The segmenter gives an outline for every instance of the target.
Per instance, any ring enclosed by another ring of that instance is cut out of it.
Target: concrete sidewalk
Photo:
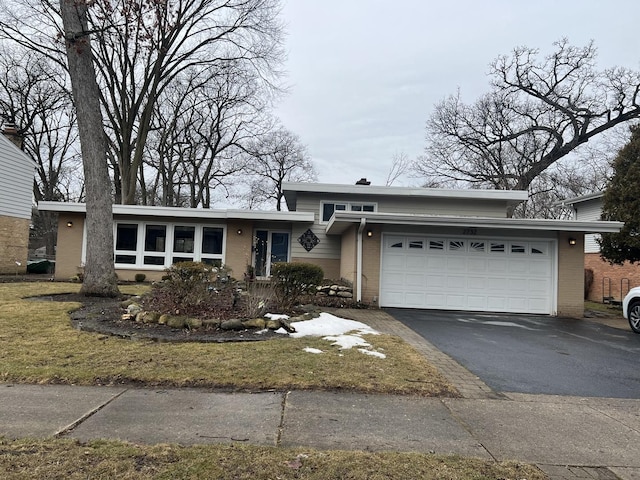
[[[225,393],[187,389],[172,390],[105,387],[43,386],[2,384],[0,388],[0,435],[11,438],[30,437],[68,437],[86,440],[104,438],[151,444],[165,442],[188,445],[236,442],[275,446],[306,446],[322,449],[392,450],[465,455],[498,460],[512,459],[537,464],[553,479],[587,478],[612,479],[640,479],[640,400],[590,399],[509,394],[500,399],[437,399],[401,396],[297,391],[282,393]]]
[[[478,378],[414,332],[382,311],[351,310],[340,312],[342,316],[365,322],[380,331],[400,336],[425,356],[456,386],[464,398],[443,399],[403,396],[301,391],[260,393],[230,393],[193,389],[144,389],[140,388],[15,385],[0,384],[0,435],[10,438],[33,437],[69,437],[84,440],[103,438],[150,444],[166,442],[186,445],[237,442],[276,446],[305,446],[323,449],[393,450],[455,454],[500,460],[516,460],[536,464],[553,480],[584,479],[609,479],[640,480],[640,400],[527,395],[494,392]]]

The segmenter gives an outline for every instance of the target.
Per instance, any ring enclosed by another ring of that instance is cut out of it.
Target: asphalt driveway
[[[384,309],[391,315],[415,331],[476,375],[494,390],[501,392],[623,398],[640,398],[640,335],[584,320],[527,315],[480,314],[476,313],[404,309]]]

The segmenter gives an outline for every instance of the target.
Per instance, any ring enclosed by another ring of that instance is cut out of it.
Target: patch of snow
[[[340,346],[341,349],[349,349],[353,347],[367,347],[372,346],[361,337],[356,335],[338,335],[336,336],[330,336],[322,337],[323,340],[331,341],[335,345]]]
[[[331,314],[322,312],[319,317],[311,320],[295,322],[291,325],[296,329],[296,332],[289,335],[295,338],[306,336],[323,336],[340,335],[354,331],[358,334],[370,334],[377,335],[379,333],[364,323],[337,317]]]
[[[296,332],[288,334],[292,337],[297,338],[308,336],[315,336],[322,337],[323,340],[331,341],[342,349],[350,349],[354,347],[371,347],[371,345],[360,336],[365,334],[376,335],[380,333],[364,323],[341,318],[328,313],[322,312],[319,317],[311,320],[295,322],[291,324],[296,330]],[[387,358],[384,354],[363,348],[357,349],[363,353],[381,358]],[[307,347],[304,350],[311,353],[324,353],[320,350]],[[287,318],[289,317],[268,314],[269,318]],[[276,330],[276,333],[285,334],[288,333],[283,328]]]
[[[324,353],[322,350],[310,347],[305,347],[303,350],[306,352],[316,354],[320,354]]]
[[[289,318],[289,316],[284,314],[274,314],[268,313],[264,315],[266,317],[273,320],[285,319],[285,320]]]
[[[380,352],[376,351],[369,350],[362,348],[358,349],[361,353],[380,358],[386,358],[386,355]]]

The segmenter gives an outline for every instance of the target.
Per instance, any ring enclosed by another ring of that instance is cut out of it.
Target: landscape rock
[[[220,324],[220,328],[224,330],[244,330],[245,328],[241,320],[239,319],[231,319],[229,320],[224,321]]]
[[[201,319],[197,318],[187,318],[185,321],[185,326],[190,329],[197,329],[202,327],[203,323]]]
[[[137,303],[132,303],[127,306],[127,311],[130,315],[135,316],[139,313],[143,311],[143,308]]]
[[[254,319],[247,320],[243,322],[242,322],[245,328],[249,328],[264,329],[266,326],[266,322],[264,319],[260,318],[256,318]]]
[[[351,298],[353,297],[353,293],[348,291],[340,291],[336,293],[338,297],[347,298]]]
[[[270,330],[278,330],[282,325],[280,320],[276,319],[270,319],[266,321],[265,327]]]
[[[186,319],[185,317],[179,316],[167,315],[166,321],[166,325],[171,328],[178,329],[182,329],[185,327],[186,323],[185,324]]]

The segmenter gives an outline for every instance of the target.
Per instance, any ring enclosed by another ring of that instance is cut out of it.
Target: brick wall
[[[22,274],[26,272],[26,265],[28,253],[29,227],[31,220],[5,216],[0,216],[0,274]],[[17,261],[21,265],[16,265]]]
[[[82,261],[82,247],[84,218],[84,214],[60,213],[58,219],[58,232],[56,250],[56,259],[55,276],[56,280],[68,280],[79,273]],[[67,226],[68,222],[71,222],[71,227]]]
[[[374,226],[368,226],[363,233],[363,279],[362,302],[378,305],[378,297],[380,289],[380,271],[381,267],[380,263],[381,253],[381,227],[376,225]],[[372,236],[368,237],[366,234],[367,229],[372,231]]]
[[[561,316],[581,318],[584,314],[584,236],[564,233],[560,233],[558,237],[558,305],[557,315]],[[577,239],[576,245],[569,245],[569,237]]]
[[[594,280],[588,295],[588,299],[594,301],[599,302],[603,302],[603,296],[613,296],[615,301],[620,301],[629,289],[635,286],[640,286],[640,265],[627,262],[622,265],[611,265],[600,257],[600,253],[589,253],[585,255],[585,269],[589,268],[593,270],[594,274]],[[603,279],[609,278],[611,287],[609,292],[609,282],[606,281],[604,293],[603,290]],[[622,279],[628,279],[628,281]]]

